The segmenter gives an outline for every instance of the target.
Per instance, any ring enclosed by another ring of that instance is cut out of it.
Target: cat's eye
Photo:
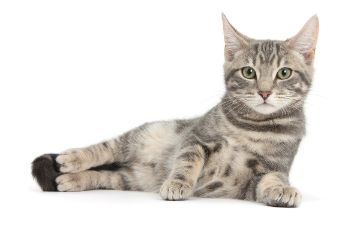
[[[282,80],[288,79],[291,75],[292,74],[292,70],[289,68],[283,67],[285,68],[281,68],[277,73],[276,77]]]
[[[249,79],[255,79],[256,77],[256,71],[251,67],[247,66],[243,68],[242,67],[241,71],[244,78]]]

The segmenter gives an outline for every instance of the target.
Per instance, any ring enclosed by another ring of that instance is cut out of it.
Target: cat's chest
[[[245,189],[250,180],[257,173],[254,173],[254,169],[251,164],[261,159],[259,162],[260,167],[265,156],[269,162],[273,162],[279,158],[283,159],[282,157],[278,157],[273,155],[277,152],[277,148],[276,144],[282,144],[282,149],[286,148],[286,143],[283,143],[279,138],[278,143],[273,142],[262,142],[253,138],[249,139],[248,137],[240,137],[236,138],[227,138],[225,143],[219,151],[211,155],[207,161],[199,179],[197,184],[198,194],[203,189],[204,193],[207,188],[206,186],[210,186],[214,185],[220,187],[214,190],[210,188],[208,192],[201,196],[216,197],[237,197],[243,194],[241,189]]]
[[[219,188],[213,191],[208,191],[201,196],[208,197],[217,197],[221,196],[228,197],[235,197],[239,192],[242,187],[246,185],[246,184],[253,175],[252,171],[247,164],[249,160],[254,159],[252,155],[248,153],[243,150],[241,145],[241,141],[227,141],[227,143],[223,146],[221,150],[211,155],[207,161],[197,183],[197,189],[206,189],[206,185],[218,184]]]
[[[224,177],[224,178],[232,176],[234,177],[239,175],[243,172],[248,170],[246,164],[248,160],[253,158],[253,156],[244,150],[241,145],[228,145],[218,152],[211,155],[212,156],[208,159],[204,170],[208,172],[215,177]]]
[[[276,138],[271,140],[264,139],[264,136],[260,139],[254,136],[248,136],[245,135],[237,137],[227,137],[221,150],[216,153],[210,158],[211,162],[209,163],[217,164],[221,166],[228,164],[232,164],[239,167],[240,170],[247,163],[248,159],[252,159],[258,156],[267,156],[279,150],[279,148],[283,149],[287,149],[288,143],[284,140],[280,138]]]

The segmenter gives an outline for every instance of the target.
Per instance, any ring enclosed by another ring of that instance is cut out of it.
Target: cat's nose
[[[259,91],[258,94],[265,100],[270,96],[271,92],[272,91]]]

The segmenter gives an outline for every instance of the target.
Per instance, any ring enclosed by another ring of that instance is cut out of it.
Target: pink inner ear
[[[232,50],[230,49],[225,45],[224,51],[225,55],[225,59],[228,61],[232,61],[234,57],[234,54]]]
[[[307,64],[311,64],[314,58],[315,54],[315,49],[313,49],[308,52],[304,54],[304,57]]]

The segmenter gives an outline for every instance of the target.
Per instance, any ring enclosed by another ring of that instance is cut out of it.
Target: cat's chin
[[[266,103],[263,103],[258,105],[254,107],[253,106],[253,110],[254,110],[258,113],[265,115],[268,115],[273,113],[277,111],[278,111],[278,107],[277,109],[274,105]]]

